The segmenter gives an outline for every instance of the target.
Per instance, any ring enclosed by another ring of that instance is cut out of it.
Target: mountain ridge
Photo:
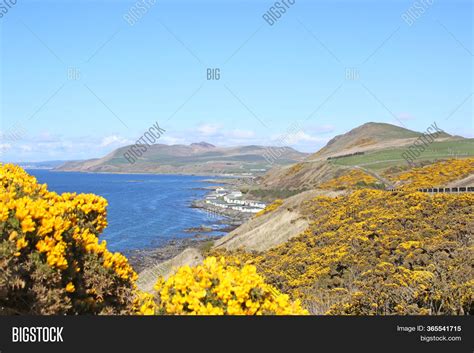
[[[407,163],[402,156],[403,152],[421,137],[423,133],[386,123],[374,122],[369,122],[354,128],[343,134],[338,135],[333,138],[322,148],[308,157],[296,166],[283,166],[272,169],[261,178],[259,187],[263,189],[286,189],[293,190],[297,189],[304,190],[310,189],[331,179],[344,168],[350,168],[367,163],[376,163],[381,160],[390,166],[403,165]],[[448,134],[438,128],[438,133],[432,135],[432,141],[426,146],[426,151],[419,156],[418,162],[446,157],[450,154],[459,150],[467,150],[474,144],[474,140]],[[427,153],[431,149],[435,152]]]
[[[231,173],[242,174],[253,170],[266,171],[272,166],[273,162],[268,157],[270,151],[277,148],[282,151],[282,155],[275,163],[279,165],[287,165],[301,161],[309,155],[306,153],[300,152],[290,147],[259,146],[255,145],[231,147],[221,147],[203,141],[187,145],[181,144],[170,145],[162,144],[149,145],[143,155],[132,164],[123,156],[132,146],[124,146],[120,147],[101,158],[96,158],[80,161],[74,161],[68,162],[56,168],[56,170],[65,171],[133,173],[164,173],[187,174],[226,174]]]
[[[317,159],[337,156],[341,154],[348,154],[392,147],[398,147],[407,145],[413,142],[418,138],[423,135],[423,133],[407,129],[399,126],[386,123],[374,122],[368,122],[356,127],[345,133],[336,136],[329,141],[325,146],[315,153],[308,157],[309,160],[317,160]],[[446,139],[464,139],[458,136],[453,136],[443,131],[438,131],[436,139],[439,141]]]

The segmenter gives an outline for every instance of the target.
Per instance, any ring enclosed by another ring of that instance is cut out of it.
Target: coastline
[[[76,173],[95,174],[117,174],[122,175],[126,174],[135,175],[177,175],[190,176],[209,177],[213,178],[218,177],[226,179],[236,179],[249,177],[246,175],[240,175],[236,174],[228,175],[230,174],[208,173],[199,173],[173,172],[142,172],[124,171],[126,172],[119,171],[115,172],[105,171],[107,172],[99,171],[89,171],[71,170],[67,170],[52,168],[33,168],[29,167],[24,169],[33,170],[46,170],[54,172]],[[207,180],[203,180],[204,182],[208,182],[216,179],[209,179]],[[218,181],[220,184],[221,180]]]
[[[212,246],[213,242],[223,236],[211,236],[198,234],[187,238],[181,238],[169,240],[168,242],[163,245],[156,248],[142,249],[138,249],[123,251],[122,254],[126,256],[130,264],[137,273],[170,259],[176,256],[187,248],[196,248],[204,251]]]
[[[207,196],[216,191],[217,188],[223,185],[232,186],[238,189],[240,184],[239,183],[240,177],[229,177],[222,179],[210,179],[202,180],[202,182],[213,184],[200,189],[208,191],[204,198],[193,200],[190,207],[201,209],[208,213],[210,219],[211,218],[216,216],[222,216],[226,218],[225,220],[221,220],[220,224],[228,224],[233,230],[251,218],[252,218],[253,214],[230,209],[213,206],[212,204],[206,203]]]
[[[139,272],[158,263],[171,259],[183,251],[188,248],[195,248],[203,250],[207,247],[211,247],[214,241],[225,235],[247,221],[253,215],[246,213],[234,210],[218,208],[208,204],[205,202],[206,196],[213,192],[222,185],[235,186],[242,176],[236,176],[212,175],[208,174],[204,175],[177,173],[173,175],[195,176],[208,177],[207,179],[200,181],[209,185],[194,188],[206,191],[205,195],[199,196],[188,204],[184,204],[181,206],[186,207],[199,209],[206,213],[206,218],[212,222],[213,226],[209,227],[201,224],[196,224],[182,230],[190,236],[171,239],[155,247],[125,250],[121,251],[128,259],[135,271]],[[142,173],[100,172],[70,171],[66,171],[48,168],[35,168],[50,172],[82,173],[89,174],[150,175],[158,176],[161,175],[172,175],[174,174]],[[218,230],[221,234],[217,235],[205,234]]]
[[[221,235],[210,235],[202,234],[213,231],[201,225],[197,225],[193,227],[185,229],[184,231],[190,233],[190,237],[173,239],[161,246],[155,248],[131,250],[123,252],[127,257],[133,268],[139,273],[146,269],[173,258],[189,248],[195,248],[204,253],[211,248],[215,241],[221,238],[241,225],[251,218],[253,214],[238,211],[230,209],[223,209],[206,203],[205,198],[193,200],[188,207],[200,209],[207,213],[209,218],[219,218],[223,217],[225,218],[216,220],[216,224],[226,225],[219,230],[225,233]],[[202,188],[208,191],[207,195],[215,190],[215,184],[225,184],[235,185],[235,178],[221,180],[211,179],[203,181],[205,182],[214,184],[214,185]]]
[[[198,200],[194,200],[190,207],[195,208],[201,209],[207,212],[211,217],[216,215],[221,216],[228,218],[228,221],[222,223],[228,224],[235,227],[234,229],[244,223],[254,215],[252,214],[243,212],[230,209],[225,209],[214,206],[207,203],[202,199]]]

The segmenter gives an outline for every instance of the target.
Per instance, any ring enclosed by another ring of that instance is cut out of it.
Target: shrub
[[[408,171],[399,173],[396,171],[386,172],[385,175],[401,184],[401,187],[407,190],[414,190],[420,188],[445,187],[451,182],[457,180],[462,179],[474,173],[474,158],[469,158],[465,159],[449,159],[451,160],[437,162],[426,166],[416,167]]]
[[[283,200],[281,199],[277,199],[271,204],[267,206],[266,207],[266,208],[258,212],[255,216],[258,217],[266,214],[272,212],[277,209],[283,204]]]
[[[22,168],[9,164],[0,164],[0,311],[5,314],[73,314],[80,313],[107,314],[123,314],[131,312],[136,275],[125,257],[119,253],[112,253],[107,250],[105,241],[99,243],[98,236],[107,225],[106,216],[107,201],[103,198],[90,194],[65,193],[60,195],[48,191],[46,184],[38,184],[35,178],[29,175]]]
[[[326,189],[334,189],[338,190],[353,189],[364,187],[372,187],[376,184],[379,189],[378,181],[376,178],[359,169],[353,169],[349,171],[344,170],[341,175],[329,180],[329,181],[320,184],[317,188]]]
[[[290,302],[289,296],[278,292],[272,287],[264,283],[263,278],[256,273],[256,267],[249,265],[241,265],[237,262],[229,263],[222,256],[219,260],[214,257],[209,257],[204,260],[203,264],[195,267],[183,266],[172,276],[166,280],[160,278],[155,286],[156,293],[154,297],[149,294],[142,295],[138,302],[139,312],[143,314],[190,315],[298,315],[307,314],[306,310],[302,309],[299,302]]]
[[[407,193],[403,192],[393,193],[384,191],[364,189],[336,198],[320,196],[305,204],[305,213],[311,223],[308,229],[300,235],[279,246],[260,253],[246,253],[242,251],[227,253],[214,250],[213,254],[255,265],[268,284],[289,295],[293,299],[298,299],[314,314],[348,314],[355,315],[420,314],[445,315],[474,314],[474,282],[472,278],[472,240],[474,221],[474,195],[466,193],[457,195],[449,194],[431,195],[419,192]]]
[[[304,164],[302,163],[298,163],[293,165],[292,165],[288,170],[285,175],[286,176],[291,176],[296,174],[301,171],[304,167]]]

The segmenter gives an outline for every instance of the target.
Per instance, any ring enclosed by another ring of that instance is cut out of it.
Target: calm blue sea
[[[40,183],[47,183],[49,191],[62,192],[92,193],[105,197],[108,201],[108,226],[100,238],[107,241],[109,250],[120,251],[158,247],[169,240],[179,238],[193,236],[182,231],[188,228],[204,225],[218,227],[216,223],[219,219],[214,216],[210,217],[205,211],[189,207],[192,201],[205,195],[207,191],[196,189],[211,185],[203,181],[209,177],[173,175],[117,174],[104,174],[65,172],[57,172],[45,170],[27,170],[36,177]],[[219,235],[224,233],[216,231],[210,235]]]

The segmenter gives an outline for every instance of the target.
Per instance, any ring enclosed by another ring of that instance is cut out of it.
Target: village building
[[[235,210],[240,212],[251,213],[256,213],[260,211],[266,207],[266,204],[258,201],[241,199],[243,195],[240,191],[233,190],[233,191],[226,190],[225,188],[219,187],[212,193],[206,196],[205,202],[213,206],[225,209],[230,209]]]

